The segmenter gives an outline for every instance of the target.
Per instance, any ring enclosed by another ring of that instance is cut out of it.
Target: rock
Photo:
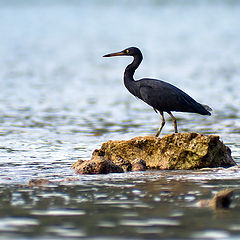
[[[42,186],[51,185],[55,184],[54,185],[64,182],[78,181],[79,179],[75,177],[68,177],[62,180],[55,180],[51,181],[47,179],[31,179],[28,184],[27,186],[29,187]]]
[[[232,201],[231,198],[233,194],[233,191],[229,189],[226,189],[221,191],[216,194],[215,195],[212,200],[212,207],[217,208],[229,208],[230,205]]]
[[[72,164],[71,168],[76,169],[85,161],[81,159],[79,159],[73,164]]]
[[[132,166],[131,162],[127,159],[124,159],[119,157],[119,159],[118,157],[114,163],[118,166],[120,166],[123,170],[125,172],[132,171]]]
[[[54,184],[56,183],[47,179],[31,179],[28,184],[28,187],[38,186],[42,186],[47,185]]]
[[[111,161],[102,157],[97,156],[93,156],[91,160],[86,161],[80,160],[73,164],[72,166],[77,174],[100,174],[115,173],[119,173],[123,172],[123,169],[119,166],[118,166]]]
[[[132,164],[137,159],[145,160],[147,169],[191,169],[223,167],[228,167],[236,165],[236,164],[232,158],[230,149],[219,140],[219,136],[213,135],[204,135],[196,133],[176,133],[167,135],[161,138],[151,136],[141,137],[136,137],[130,140],[114,141],[110,141],[103,143],[100,149],[96,149],[93,153],[93,157],[100,156],[118,165],[119,160],[124,161],[128,161]]]
[[[59,181],[60,182],[69,182],[78,181],[79,179],[75,177],[68,177],[64,179]]]
[[[79,160],[72,165],[76,173],[83,174],[101,174],[128,171],[144,171],[147,169],[159,169],[163,170],[184,169],[196,169],[205,168],[203,169],[222,167],[229,167],[237,165],[232,158],[230,149],[219,140],[219,136],[213,135],[204,135],[196,133],[176,133],[167,135],[161,138],[153,137],[155,136],[138,137],[128,140],[114,141],[110,141],[103,143],[100,149],[94,150],[91,160],[85,161]]]
[[[144,160],[140,159],[136,159],[132,161],[132,171],[146,171],[146,162]]]
[[[114,173],[118,173],[132,171],[145,171],[146,169],[146,165],[145,161],[141,159],[137,159],[131,162],[130,161],[119,158],[114,163],[111,161],[105,159],[105,158],[93,155],[92,159],[87,161],[80,159],[72,165],[72,168],[76,170],[74,171],[78,174],[101,174]]]
[[[214,209],[229,208],[230,205],[232,201],[231,198],[233,194],[233,191],[229,189],[225,189],[215,194],[213,198],[211,199],[200,200],[197,204],[197,206],[202,207],[210,207]]]

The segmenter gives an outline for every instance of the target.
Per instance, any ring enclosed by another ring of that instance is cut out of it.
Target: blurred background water
[[[27,184],[31,178],[63,179],[74,174],[70,168],[71,164],[79,158],[88,159],[93,150],[109,139],[128,139],[135,136],[154,134],[159,126],[160,118],[152,109],[129,94],[123,85],[122,78],[124,69],[131,59],[127,57],[123,58],[103,59],[102,55],[131,46],[138,46],[143,52],[144,60],[136,74],[136,79],[144,77],[152,77],[165,80],[181,88],[200,102],[207,104],[214,109],[211,117],[182,113],[177,114],[180,131],[194,131],[209,134],[217,134],[231,149],[236,162],[240,162],[240,100],[239,95],[240,53],[240,2],[236,0],[177,0],[142,0],[138,1],[96,0],[85,1],[69,0],[36,1],[30,0],[0,0],[0,11],[0,153],[1,215],[0,238],[25,239],[29,238],[44,239],[74,238],[87,236],[120,239],[131,237],[137,239],[148,238],[157,239],[161,237],[176,238],[238,238],[240,234],[240,222],[235,223],[236,217],[233,211],[208,226],[199,224],[214,216],[211,211],[189,208],[189,203],[224,186],[238,189],[240,174],[231,171],[197,176],[187,173],[146,173],[88,177],[79,177],[80,182],[70,183],[44,189],[33,189],[19,188],[16,184]],[[190,230],[187,221],[191,222],[195,214],[200,216],[198,224]],[[163,134],[173,133],[173,126],[170,120],[164,128]],[[178,183],[178,198],[170,197],[176,193],[171,186]],[[170,194],[167,198],[162,196],[164,189]],[[63,219],[64,224],[54,223]],[[158,209],[154,216],[152,215],[153,209]],[[91,194],[96,191],[101,195]],[[132,206],[137,211],[131,212]],[[89,220],[84,222],[87,215]],[[234,207],[239,209],[239,204]]]

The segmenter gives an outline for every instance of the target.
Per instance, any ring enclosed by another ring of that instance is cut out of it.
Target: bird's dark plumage
[[[175,132],[177,132],[177,125],[176,120],[170,111],[197,113],[203,115],[210,115],[212,114],[208,111],[212,109],[206,105],[203,105],[197,102],[191,97],[187,94],[178,88],[166,82],[160,80],[147,78],[140,79],[135,81],[133,77],[135,71],[141,63],[143,57],[141,52],[138,48],[134,47],[130,47],[120,52],[104,55],[104,57],[121,56],[133,56],[134,58],[133,62],[126,67],[124,74],[124,83],[127,89],[135,96],[142,100],[153,108],[157,112],[158,110],[162,117],[162,123],[156,135],[157,136],[159,135],[165,123],[163,112],[167,112],[172,118],[174,122]]]

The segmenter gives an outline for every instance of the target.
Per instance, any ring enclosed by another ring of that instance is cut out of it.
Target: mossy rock
[[[204,135],[196,133],[175,133],[159,138],[153,136],[137,137],[129,140],[111,141],[104,142],[100,149],[94,150],[91,160],[86,161],[80,160],[73,164],[72,168],[74,168],[76,173],[85,174],[108,173],[127,171],[143,171],[147,169],[159,169],[163,170],[190,169],[210,168],[221,167],[230,167],[236,165],[236,164],[232,158],[230,149],[224,145],[217,135]]]
[[[175,133],[173,134],[169,134],[161,138],[153,137],[155,136],[137,137],[129,140],[113,141],[108,141],[102,144],[101,148],[94,151],[92,156],[100,156],[117,164],[118,160],[122,159],[131,163],[136,159],[141,159],[145,161],[147,169],[196,169],[208,167],[228,167],[236,165],[236,164],[232,158],[230,149],[224,145],[217,135],[204,135],[196,133]]]

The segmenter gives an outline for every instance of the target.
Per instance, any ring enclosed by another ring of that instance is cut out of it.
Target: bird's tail
[[[208,111],[212,111],[212,108],[207,105],[203,104],[201,104],[204,108],[204,109]]]

